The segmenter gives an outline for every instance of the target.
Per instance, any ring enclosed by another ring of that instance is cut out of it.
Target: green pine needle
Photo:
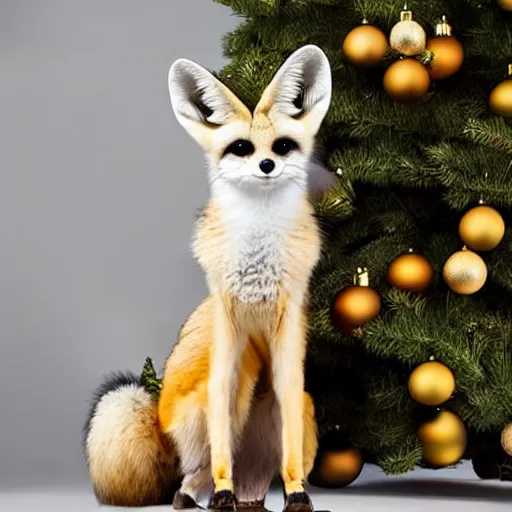
[[[145,361],[141,375],[141,385],[143,385],[147,392],[151,394],[156,401],[158,400],[162,386],[162,380],[158,378],[151,358],[147,357]]]

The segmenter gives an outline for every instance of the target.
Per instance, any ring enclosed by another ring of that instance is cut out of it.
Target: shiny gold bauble
[[[489,104],[492,111],[497,115],[509,118],[512,117],[512,78],[507,78],[496,86],[492,91],[489,100]]]
[[[333,316],[336,327],[344,332],[362,326],[377,317],[380,312],[381,306],[381,302],[379,294],[374,290],[367,286],[349,286],[341,291],[336,297],[333,304]]]
[[[452,291],[464,295],[469,295],[475,293],[481,289],[486,282],[488,271],[485,263],[479,255],[467,249],[464,249],[453,254],[446,262],[443,269],[443,276],[445,281]]]
[[[363,469],[364,463],[362,455],[360,451],[353,448],[348,449],[327,451],[319,456],[311,473],[308,478],[309,483],[317,487],[336,488],[347,486],[357,479]]]
[[[375,66],[381,63],[388,52],[389,48],[387,38],[383,31],[376,27],[368,24],[364,24],[351,30],[347,35],[343,43],[343,52],[348,59],[353,63],[359,66],[367,68]]]
[[[415,59],[411,58],[406,58],[395,62],[388,68],[384,76],[384,87],[389,96],[398,102],[405,103],[414,103],[420,101],[427,93],[431,83],[429,74],[425,66]]]
[[[415,253],[407,253],[399,256],[392,262],[388,270],[387,277],[389,283],[394,287],[407,290],[418,293],[423,292],[431,283],[434,276],[434,271],[432,266],[428,260],[423,256]]]
[[[459,417],[451,411],[446,410],[441,412],[432,420],[422,425],[418,430],[417,434],[423,446],[423,459],[430,464],[437,467],[445,467],[454,464],[460,460],[464,454],[467,446],[467,431],[465,425]]]
[[[424,405],[431,406],[437,406],[447,401],[452,395],[455,389],[455,379],[451,370],[445,365],[436,361],[429,361],[418,366],[410,375],[408,385],[410,395],[416,401]]]
[[[462,44],[453,36],[440,36],[429,39],[427,45],[427,49],[433,52],[434,56],[428,67],[428,70],[432,80],[440,80],[453,75],[460,69],[464,61],[464,50]]]
[[[412,56],[420,54],[424,52],[426,47],[426,34],[421,25],[411,19],[405,19],[397,23],[392,29],[390,33],[390,46],[398,52],[406,56]]]
[[[512,0],[497,0],[498,5],[504,10],[508,11],[512,11]]]
[[[459,225],[459,234],[464,243],[473,250],[478,251],[489,251],[497,247],[503,238],[505,231],[505,224],[503,219],[499,213],[492,207],[484,205],[480,205],[469,210],[462,218]]]
[[[509,456],[512,456],[512,424],[511,422],[502,432],[501,439],[501,443],[504,450]]]

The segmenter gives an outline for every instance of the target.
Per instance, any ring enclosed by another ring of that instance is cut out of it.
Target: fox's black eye
[[[291,151],[298,148],[298,144],[291,139],[287,138],[280,138],[275,141],[272,147],[273,152],[281,156],[285,156]]]
[[[254,151],[254,147],[252,143],[247,140],[239,139],[229,145],[224,151],[224,155],[229,154],[233,154],[239,157],[243,157],[251,155]]]

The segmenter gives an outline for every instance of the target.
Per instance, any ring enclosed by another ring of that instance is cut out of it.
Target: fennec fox
[[[197,223],[192,249],[206,276],[209,295],[183,324],[178,340],[166,362],[162,388],[157,404],[133,375],[114,377],[99,390],[85,430],[85,450],[94,490],[100,502],[121,505],[157,504],[172,499],[173,482],[182,483],[173,500],[174,509],[195,508],[201,491],[213,482],[208,509],[264,511],[264,499],[273,479],[280,474],[284,483],[285,511],[310,511],[314,509],[303,484],[312,468],[317,448],[314,404],[304,389],[304,362],[306,347],[306,316],[308,283],[320,255],[321,238],[308,192],[308,171],[317,133],[329,107],[331,96],[331,71],[327,56],[316,46],[308,45],[291,54],[276,74],[252,113],[231,91],[204,68],[189,60],[178,59],[169,71],[169,88],[173,110],[179,122],[202,147],[207,155],[211,197]]]

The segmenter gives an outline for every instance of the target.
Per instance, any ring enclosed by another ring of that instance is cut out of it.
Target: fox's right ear
[[[237,121],[250,122],[252,115],[246,106],[223,84],[208,71],[196,63],[187,59],[179,59],[174,62],[169,71],[168,78],[169,91],[173,110],[179,122],[196,141],[207,151],[212,150],[212,136],[218,128]]]

